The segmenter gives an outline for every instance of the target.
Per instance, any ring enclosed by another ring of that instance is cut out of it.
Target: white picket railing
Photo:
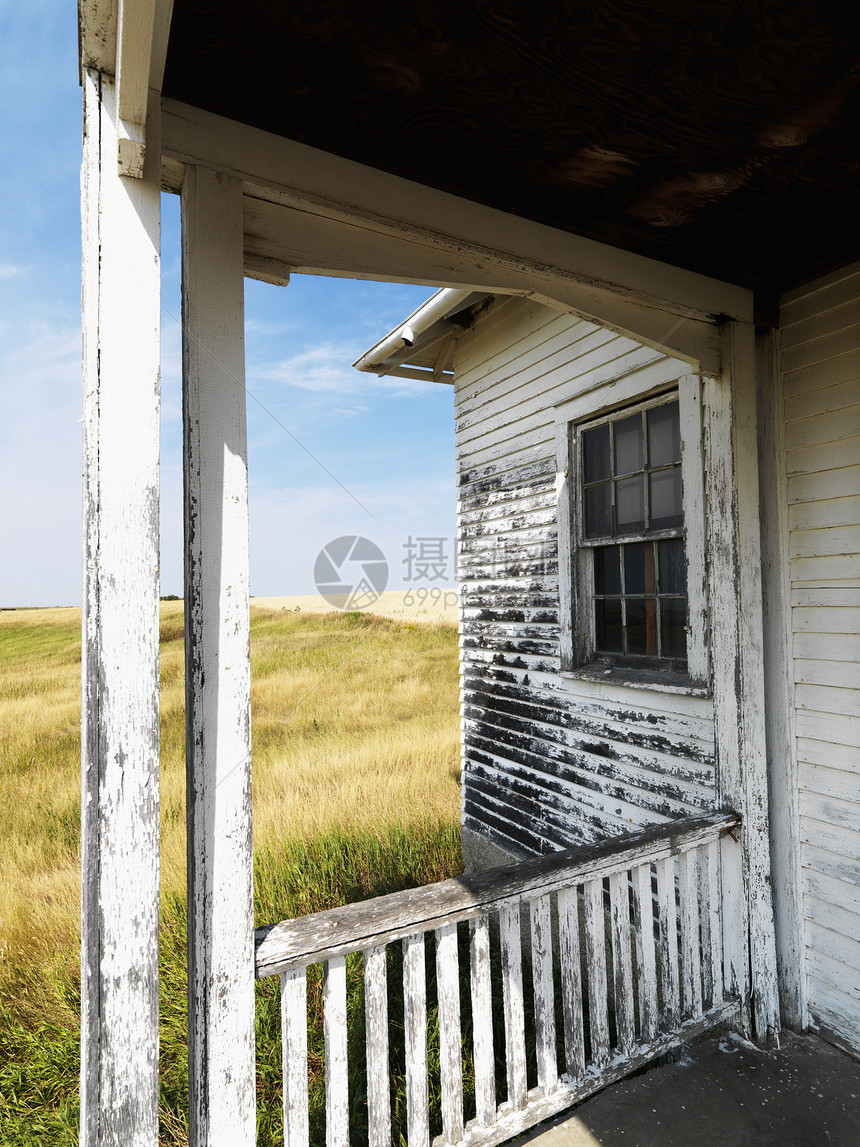
[[[583,848],[330,910],[257,930],[257,977],[281,974],[285,1142],[288,1147],[306,1147],[309,1141],[306,967],[323,964],[326,1147],[345,1147],[349,1142],[346,956],[363,952],[366,1035],[367,1126],[369,1147],[389,1147],[392,1140],[386,945],[402,941],[408,1147],[429,1147],[431,1134],[428,1095],[428,1009],[425,968],[425,935],[434,932],[442,1130],[433,1143],[475,1147],[501,1143],[738,1012],[736,949],[723,934],[721,903],[722,852],[736,844],[739,819],[734,813],[717,813]],[[467,1123],[464,1116],[458,923],[469,922],[468,958],[475,1115]],[[531,981],[536,1086],[529,1087],[523,970]],[[503,1054],[506,1083],[502,1102],[496,1092],[496,1050]],[[494,1047],[493,1015],[501,1008],[504,1020],[504,1049]],[[556,992],[561,990],[562,1066],[557,1059]],[[491,950],[501,968],[501,999],[494,998]]]

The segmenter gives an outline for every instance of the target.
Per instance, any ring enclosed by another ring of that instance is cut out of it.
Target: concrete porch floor
[[[514,1147],[698,1147],[860,1147],[860,1063],[814,1036],[801,1037],[785,1032],[778,1051],[763,1051],[734,1035],[704,1040],[691,1048],[678,1062],[652,1069],[642,1075],[611,1086],[572,1111],[544,1124],[516,1140]]]

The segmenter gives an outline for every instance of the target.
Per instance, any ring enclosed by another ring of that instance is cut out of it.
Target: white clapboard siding
[[[860,874],[860,613],[860,386],[860,270],[791,292],[782,309],[782,358],[792,615],[796,752],[799,793],[802,899],[808,1005],[812,1022],[860,1049],[860,903],[855,882]]]
[[[457,343],[455,394],[459,491],[459,574],[461,581],[461,650],[465,826],[515,855],[554,850],[647,824],[694,815],[714,806],[715,782],[713,706],[708,699],[566,678],[559,676],[559,606],[554,405],[605,381],[662,358],[657,352],[620,335],[521,298],[498,299]]]

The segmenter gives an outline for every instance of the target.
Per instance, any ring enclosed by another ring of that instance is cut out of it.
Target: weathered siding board
[[[858,333],[860,274],[856,267],[834,281],[795,290],[781,308],[782,357],[793,644],[793,667],[804,933],[804,956],[810,1016],[813,1022],[860,1048],[860,906],[856,882],[860,874],[860,669],[860,525],[860,337]]]
[[[559,674],[559,598],[554,405],[590,389],[597,381],[626,373],[663,356],[620,335],[521,298],[497,299],[458,342],[455,392],[458,466],[460,475],[458,570],[460,575],[464,797],[464,825],[514,854],[543,852],[652,823],[696,814],[713,806],[715,789],[713,706],[707,699],[566,678]]]

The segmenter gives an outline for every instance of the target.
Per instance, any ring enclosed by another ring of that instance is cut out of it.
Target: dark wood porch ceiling
[[[761,291],[781,291],[860,257],[860,4],[778,0],[418,0],[410,4],[376,0],[175,0],[163,93],[198,107],[521,216]]]

